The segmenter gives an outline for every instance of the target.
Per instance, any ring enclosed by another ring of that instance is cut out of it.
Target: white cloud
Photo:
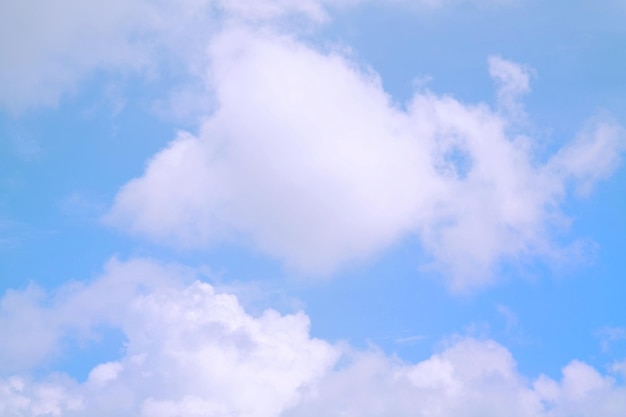
[[[539,416],[541,411],[539,399],[526,382],[515,370],[515,363],[507,350],[494,342],[461,339],[439,353],[421,362],[414,364],[403,363],[375,353],[359,354],[351,366],[329,375],[327,380],[322,381],[320,392],[301,404],[288,415],[298,416],[321,415],[371,416],[393,415],[398,416],[453,416],[458,417],[480,415],[485,417],[506,415],[515,416]]]
[[[157,238],[174,239],[183,245],[194,245],[240,233],[251,233],[267,251],[308,269],[326,270],[348,255],[368,251],[379,240],[390,241],[412,221],[412,212],[418,208],[401,200],[414,200],[401,183],[394,184],[387,179],[401,178],[428,168],[408,138],[389,138],[388,129],[403,130],[404,119],[400,113],[390,115],[386,96],[377,86],[375,79],[357,76],[340,56],[327,59],[287,40],[282,43],[254,42],[251,50],[246,45],[252,40],[243,32],[221,38],[213,47],[215,83],[221,110],[202,127],[201,140],[184,133],[151,162],[146,179],[133,182],[119,196],[112,217],[131,224],[131,228]],[[427,193],[437,185],[425,184],[417,193]],[[276,100],[267,103],[267,98],[277,94]]]
[[[3,313],[2,334],[10,334],[16,349],[0,351],[1,375],[13,375],[0,380],[0,408],[3,416],[73,415],[88,416],[179,416],[234,415],[255,417],[274,416],[298,400],[300,390],[323,375],[334,362],[337,355],[336,349],[325,342],[311,338],[308,333],[309,319],[302,313],[283,315],[269,309],[257,317],[248,316],[234,296],[215,292],[211,286],[195,279],[198,274],[181,267],[160,265],[148,260],[136,260],[125,263],[111,261],[102,277],[88,284],[68,284],[52,294],[32,302],[27,312],[4,301],[32,299],[31,291],[13,292],[3,298]],[[100,364],[93,368],[86,381],[79,383],[65,376],[51,376],[41,381],[34,381],[24,376],[29,369],[35,369],[53,354],[49,340],[36,363],[25,349],[40,342],[39,331],[26,334],[33,322],[50,330],[52,341],[76,337],[76,328],[89,334],[104,324],[122,330],[126,338],[123,355],[117,361]],[[4,364],[24,359],[31,360],[19,373]]]
[[[440,352],[421,362],[414,364],[403,363],[378,353],[358,353],[349,367],[328,374],[319,384],[319,389],[284,415],[291,417],[326,415],[359,416],[416,416],[427,417],[504,416],[526,417],[621,416],[626,410],[626,389],[582,362],[574,361],[563,368],[563,377],[559,382],[542,375],[531,382],[519,374],[511,354],[502,346],[492,341],[483,341],[465,338],[456,341]]]
[[[0,334],[12,336],[4,338],[0,346],[0,374],[24,370],[43,363],[60,352],[60,343],[65,336],[69,335],[86,340],[93,336],[92,329],[99,325],[106,326],[117,326],[123,317],[126,306],[140,291],[150,291],[166,282],[172,285],[182,280],[190,281],[194,275],[185,268],[158,266],[148,261],[140,260],[124,263],[113,260],[107,264],[103,276],[89,285],[78,283],[69,283],[51,295],[32,283],[23,291],[8,290],[0,301]]]
[[[264,0],[260,1],[248,0],[221,0],[217,3],[229,13],[243,18],[249,20],[259,20],[270,19],[283,16],[290,14],[300,14],[308,17],[314,20],[321,21],[328,19],[326,8],[323,1],[317,0],[304,0],[300,1],[288,0]]]
[[[497,56],[490,56],[488,62],[490,75],[496,83],[498,87],[497,94],[497,100],[499,108],[508,114],[505,115],[515,121],[524,119],[524,111],[521,99],[530,92],[530,77],[532,69],[520,65],[516,63]]]
[[[515,417],[619,417],[626,413],[626,388],[583,362],[573,361],[563,368],[562,379],[555,380],[543,375],[531,380],[520,374],[510,351],[493,341],[458,337],[450,340],[437,352],[423,361],[408,363],[375,350],[357,351],[309,337],[309,318],[303,313],[281,315],[271,309],[256,317],[247,314],[234,296],[215,292],[212,286],[194,279],[198,276],[188,269],[142,260],[134,260],[126,263],[112,262],[100,278],[80,286],[70,284],[41,299],[38,308],[44,312],[41,321],[66,333],[77,322],[66,313],[81,304],[80,314],[88,317],[89,329],[107,321],[122,330],[127,338],[119,359],[95,365],[85,381],[77,381],[66,375],[54,374],[33,378],[28,371],[0,375],[0,414],[9,417],[58,416],[95,417],[115,416],[126,417],[209,417],[229,415],[257,417],[355,416],[488,417],[510,416]],[[11,296],[29,297],[28,290]],[[4,354],[0,363],[15,359]],[[24,346],[34,341],[22,340]]]
[[[71,379],[63,376],[53,376],[44,381],[33,381],[27,378],[11,377],[0,381],[0,412],[3,416],[16,417],[61,416],[68,412],[78,411],[83,408],[82,400],[70,391],[77,386]]]
[[[626,148],[623,129],[615,124],[599,123],[594,123],[584,129],[575,140],[561,149],[552,159],[547,167],[555,177],[561,178],[568,183],[573,183],[579,194],[585,195],[589,193],[596,182],[609,177],[621,162],[621,156]]]
[[[212,43],[210,83],[215,87],[218,109],[207,118],[197,136],[183,132],[148,163],[145,174],[121,188],[107,220],[132,233],[182,247],[202,247],[223,240],[244,241],[304,272],[326,273],[345,263],[371,256],[409,234],[417,234],[439,270],[450,276],[451,287],[461,290],[489,282],[499,261],[533,255],[552,256],[557,250],[551,242],[551,230],[562,216],[558,206],[567,196],[567,184],[588,188],[617,168],[624,142],[623,130],[612,123],[597,121],[573,143],[567,145],[545,164],[537,162],[533,138],[507,133],[515,118],[482,104],[469,106],[450,97],[418,92],[403,110],[393,103],[382,89],[376,74],[359,68],[343,55],[321,53],[290,38],[259,32],[226,31]],[[491,58],[491,66],[504,106],[511,106],[528,90],[528,70],[500,58]]]
[[[238,0],[177,0],[168,2],[143,0],[113,0],[104,2],[73,0],[52,0],[43,2],[32,0],[8,0],[0,3],[0,61],[7,64],[0,67],[0,107],[17,113],[32,107],[56,105],[62,95],[76,90],[80,82],[85,80],[98,69],[118,75],[141,72],[152,78],[160,76],[162,71],[172,71],[172,64],[177,62],[186,77],[193,77],[194,68],[201,64],[194,58],[200,55],[211,35],[223,21],[220,14],[230,19],[241,19],[252,22],[278,18],[294,14],[304,15],[313,20],[324,20],[326,11],[319,1],[264,0],[260,1]]]
[[[117,362],[108,362],[96,366],[89,374],[88,379],[89,383],[100,385],[104,385],[112,381],[116,380],[118,376],[124,369],[121,363]]]
[[[0,107],[16,113],[38,106],[54,106],[64,94],[76,91],[81,83],[98,71],[117,76],[141,72],[149,78],[158,77],[174,70],[174,78],[185,78],[181,85],[158,101],[158,107],[168,109],[181,99],[180,90],[193,91],[198,89],[198,68],[203,68],[202,51],[215,32],[225,23],[240,25],[273,25],[277,20],[297,18],[299,25],[290,25],[292,30],[306,22],[316,25],[327,21],[334,10],[368,3],[368,0],[179,0],[172,1],[116,0],[101,2],[74,0],[7,0],[0,3],[0,61],[7,64],[0,66]],[[418,1],[382,1],[390,6],[440,6],[445,3],[438,0],[422,0]],[[196,95],[184,99],[191,102],[206,103]],[[179,113],[181,109],[173,108],[172,113]],[[167,103],[169,94],[173,103]],[[487,0],[497,3],[501,0]]]
[[[622,360],[624,361],[618,361],[614,362],[611,366],[611,370],[616,373],[620,374],[624,377],[626,377],[626,360]]]
[[[146,30],[140,17],[150,15],[143,1],[128,2],[115,0],[96,7],[90,2],[70,0],[40,1],[18,1],[10,0],[0,3],[0,60],[6,64],[0,67],[0,106],[18,111],[33,105],[56,103],[60,94],[74,88],[76,81],[92,69],[105,67],[131,68],[143,65],[146,57],[142,48],[135,48],[130,38],[133,32]]]
[[[601,329],[597,332],[597,336],[599,336],[602,350],[605,353],[609,353],[614,346],[613,345],[617,343],[626,341],[626,328],[614,327],[607,326]]]

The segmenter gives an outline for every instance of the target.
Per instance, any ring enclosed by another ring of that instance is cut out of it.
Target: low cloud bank
[[[530,380],[518,373],[513,357],[506,348],[493,341],[457,337],[422,362],[408,363],[376,351],[356,351],[345,345],[335,345],[309,336],[309,318],[302,312],[284,316],[270,309],[258,316],[248,315],[235,296],[216,292],[194,270],[138,259],[126,262],[110,261],[101,277],[87,284],[69,284],[49,294],[31,289],[6,293],[1,302],[0,331],[12,335],[12,350],[0,349],[0,413],[4,416],[32,417],[36,416],[205,417],[231,415],[255,417],[344,416],[391,416],[458,417],[468,416],[499,417],[503,415],[524,417],[623,416],[626,411],[626,389],[614,376],[604,375],[583,362],[573,361],[564,368],[560,381],[541,376]],[[118,359],[95,365],[84,382],[63,374],[41,375],[33,371],[57,351],[60,339],[96,331],[103,323],[121,330],[127,339]],[[26,337],[27,325],[34,317],[46,331]],[[34,359],[29,346],[40,345],[39,355]],[[11,368],[12,363],[22,364],[21,369]]]

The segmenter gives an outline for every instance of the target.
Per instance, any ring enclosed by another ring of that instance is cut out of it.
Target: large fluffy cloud
[[[446,272],[453,287],[461,290],[489,281],[493,267],[502,259],[531,254],[552,255],[557,250],[551,242],[551,229],[562,217],[559,208],[572,184],[588,189],[616,167],[625,141],[620,127],[599,120],[550,158],[539,157],[532,137],[519,134],[523,112],[521,96],[529,90],[529,69],[497,57],[490,58],[490,72],[498,84],[499,106],[463,104],[451,97],[418,92],[404,108],[394,104],[384,92],[376,75],[337,53],[322,53],[295,40],[263,32],[228,30],[212,43],[210,83],[215,88],[218,109],[206,119],[198,135],[183,132],[148,163],[145,174],[122,187],[108,216],[109,221],[133,233],[183,247],[203,246],[219,240],[244,241],[302,271],[324,274],[345,263],[371,255],[410,234],[418,235],[437,268]]]
[[[22,310],[12,304],[14,300],[32,298],[32,290],[14,291],[4,296],[2,307],[2,334],[11,336],[17,349],[0,351],[0,365],[31,356],[27,348],[39,339],[19,339],[20,331],[6,332],[7,328],[17,329],[25,327],[24,317],[36,318],[38,323],[60,337],[76,337],[77,327],[85,332],[98,331],[103,322],[121,330],[126,339],[118,358],[95,365],[83,381],[61,373],[45,375],[34,361],[19,371],[13,371],[4,366],[0,372],[0,414],[9,417],[60,416],[181,417],[247,416],[254,417],[348,416],[499,417],[503,415],[525,417],[623,416],[626,411],[626,388],[609,375],[603,375],[585,363],[574,361],[564,367],[560,381],[541,375],[530,380],[519,373],[511,353],[504,347],[493,341],[462,337],[452,339],[430,357],[415,363],[407,363],[375,350],[357,352],[345,345],[333,345],[309,336],[309,319],[303,312],[286,316],[269,309],[257,317],[246,313],[235,296],[217,292],[192,270],[143,260],[126,262],[111,261],[101,277],[89,283],[69,284],[50,294],[42,294]],[[40,359],[54,354],[49,348]]]

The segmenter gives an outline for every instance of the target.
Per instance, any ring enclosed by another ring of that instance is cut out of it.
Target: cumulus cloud
[[[34,284],[29,285],[24,291],[8,290],[0,301],[0,334],[12,336],[4,338],[0,346],[0,373],[16,372],[39,365],[60,352],[62,340],[68,335],[86,340],[93,336],[92,329],[101,326],[118,326],[123,316],[127,305],[140,291],[151,291],[158,287],[175,284],[180,285],[193,279],[195,273],[180,267],[167,267],[145,260],[135,260],[131,262],[121,263],[114,259],[107,264],[102,277],[87,285],[78,282],[70,283],[50,294]]]
[[[327,59],[285,39],[285,43],[255,42],[246,33],[237,32],[226,36],[213,45],[214,73],[220,109],[203,127],[200,139],[184,133],[150,163],[146,177],[131,183],[121,192],[111,215],[112,221],[128,223],[131,229],[156,238],[172,239],[184,246],[201,245],[206,241],[250,232],[266,251],[311,269],[327,269],[350,253],[366,252],[379,239],[391,240],[412,216],[413,206],[402,203],[405,186],[387,180],[414,173],[413,167],[429,169],[407,138],[388,138],[388,129],[402,130],[402,115],[389,114],[387,97],[378,89],[376,80],[356,75],[341,57]],[[274,102],[265,102],[273,94],[280,94]],[[433,185],[425,183],[425,189],[415,192],[428,192]],[[342,227],[329,220],[341,218]],[[254,48],[248,49],[249,41],[254,42]],[[337,107],[329,106],[332,99]],[[413,200],[409,192],[406,199]]]
[[[344,369],[331,372],[320,382],[318,390],[284,415],[292,417],[326,415],[361,416],[410,416],[433,417],[506,416],[524,417],[621,416],[626,409],[626,389],[609,376],[603,375],[585,363],[573,361],[563,368],[561,381],[542,375],[532,381],[519,374],[514,360],[507,349],[493,341],[462,338],[425,360],[414,364],[403,363],[378,353],[357,353],[352,364]]]
[[[71,378],[62,376],[52,376],[43,381],[34,381],[29,378],[15,376],[0,380],[0,411],[2,415],[10,417],[59,416],[69,412],[78,411],[83,408],[83,401],[70,391],[78,385]]]
[[[563,368],[560,381],[544,375],[531,379],[519,374],[510,351],[494,341],[462,337],[452,338],[430,357],[415,363],[407,363],[376,350],[356,351],[345,345],[334,345],[309,336],[309,319],[303,312],[284,316],[270,309],[257,316],[248,315],[234,295],[218,293],[189,269],[162,265],[146,260],[111,262],[102,277],[79,286],[69,285],[42,297],[36,308],[43,310],[40,321],[66,334],[77,320],[66,313],[82,303],[80,314],[89,317],[87,327],[94,328],[105,321],[121,330],[127,338],[118,358],[95,365],[83,381],[61,373],[42,375],[36,365],[18,372],[0,372],[0,414],[9,417],[60,416],[181,417],[208,417],[229,415],[259,417],[351,416],[498,417],[504,415],[522,417],[622,416],[626,411],[626,388],[609,375],[604,375],[583,362],[573,361]],[[0,364],[14,359],[21,353],[1,352]],[[19,320],[16,315],[5,315],[4,321]],[[21,340],[23,347],[34,341]],[[21,295],[29,297],[27,289]]]
[[[33,361],[19,373],[3,367],[0,374],[9,375],[0,380],[0,410],[3,416],[75,415],[86,416],[203,416],[210,415],[275,416],[298,400],[300,390],[323,375],[336,359],[337,350],[327,343],[308,336],[309,320],[303,313],[283,315],[269,309],[257,317],[248,316],[235,296],[217,292],[208,284],[194,279],[199,277],[184,268],[165,266],[146,260],[136,260],[125,263],[112,262],[103,276],[88,284],[67,285],[29,309],[38,311],[37,322],[60,337],[70,337],[76,327],[94,331],[103,323],[120,329],[126,337],[123,356],[118,360],[96,365],[85,381],[79,382],[63,375],[52,375],[41,380],[32,380],[26,371],[37,367]],[[24,313],[3,307],[3,326],[9,328],[15,346],[24,348],[39,341],[36,333],[33,339],[21,339]],[[31,355],[17,348],[10,351],[0,351],[0,363],[5,364]],[[31,298],[29,291],[14,292],[3,298]],[[41,357],[52,355],[49,348]]]
[[[571,186],[589,189],[617,167],[624,144],[623,129],[606,121],[595,121],[580,137],[543,162],[539,162],[533,137],[509,133],[511,125],[517,123],[521,96],[528,91],[529,69],[498,57],[490,58],[490,71],[497,84],[500,107],[493,109],[484,104],[466,104],[447,96],[419,92],[403,107],[394,104],[383,90],[377,75],[337,53],[322,53],[294,39],[262,31],[228,30],[215,39],[210,48],[210,82],[215,88],[218,109],[206,119],[197,135],[182,131],[172,143],[149,161],[144,175],[126,184],[120,191],[106,220],[131,233],[181,247],[202,247],[223,240],[245,242],[299,270],[316,274],[328,273],[343,264],[371,256],[408,235],[418,235],[437,269],[449,276],[452,288],[467,289],[490,281],[498,261],[539,254],[550,256],[557,250],[551,242],[551,229],[563,216],[559,209]]]

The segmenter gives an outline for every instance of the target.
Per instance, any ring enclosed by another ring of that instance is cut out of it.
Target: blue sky
[[[625,6],[619,1],[562,3],[527,0],[286,0],[112,1],[105,5],[73,0],[7,1],[0,6],[0,412],[8,416],[441,416],[622,416],[626,414],[626,322],[624,268],[626,111]]]

